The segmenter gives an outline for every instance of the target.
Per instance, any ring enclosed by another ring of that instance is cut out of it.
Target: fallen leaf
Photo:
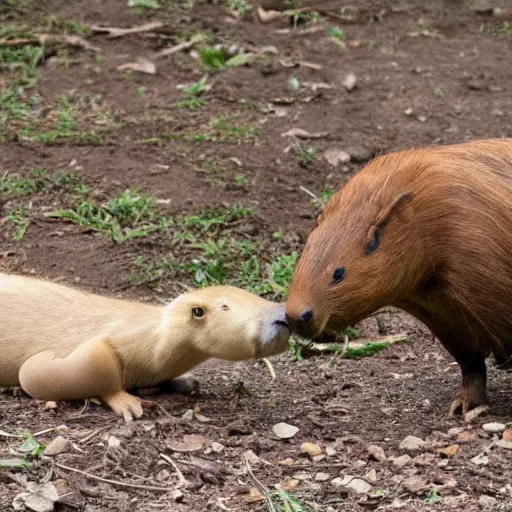
[[[251,503],[261,501],[265,499],[261,492],[257,489],[252,487],[249,493],[249,497],[247,500],[248,503]]]
[[[22,468],[27,466],[28,465],[29,465],[25,459],[21,458],[11,458],[9,459],[0,459],[0,469]]]
[[[301,484],[300,480],[295,479],[291,479],[280,485],[281,489],[287,492],[295,492],[299,488]]]
[[[267,23],[283,17],[285,16],[285,13],[283,12],[272,10],[266,10],[264,9],[260,6],[258,6],[257,11],[258,16],[261,22],[263,23]]]
[[[59,499],[59,495],[55,487],[52,483],[47,483],[40,485],[31,482],[27,484],[27,491],[18,494],[13,501],[13,507],[18,510],[20,510],[19,506],[23,503],[25,507],[35,512],[50,512],[54,510],[54,503]]]
[[[505,441],[512,441],[512,428],[506,429],[503,433],[502,439]]]
[[[415,494],[420,493],[424,491],[429,487],[427,481],[420,477],[412,476],[404,481],[403,485],[406,490],[411,493]]]
[[[295,426],[282,422],[273,426],[272,429],[276,436],[282,439],[287,439],[291,438],[295,436],[299,430],[299,428]]]
[[[329,134],[329,132],[321,132],[311,133],[303,129],[297,128],[293,128],[281,134],[282,137],[294,137],[302,139],[317,139],[327,137]]]
[[[385,462],[387,459],[385,452],[383,448],[377,445],[369,445],[367,449],[368,454],[373,458],[378,461],[381,462]]]
[[[197,435],[183,435],[183,442],[175,441],[166,441],[166,447],[175,452],[182,453],[188,453],[195,452],[201,450],[206,442],[206,440],[203,436]]]
[[[151,61],[143,57],[139,57],[136,62],[128,63],[121,65],[116,68],[118,70],[130,70],[150,74],[156,74],[156,65]]]
[[[55,456],[68,451],[70,444],[69,440],[61,436],[58,436],[52,440],[47,446],[44,451],[44,455],[51,456]]]
[[[321,455],[323,452],[321,448],[317,445],[313,443],[305,442],[303,443],[302,443],[300,447],[302,452],[308,453],[307,454],[311,457],[315,457],[313,456]]]
[[[459,444],[455,444],[444,448],[440,448],[436,450],[439,454],[443,455],[450,458],[454,456],[458,453],[460,449],[460,445]]]

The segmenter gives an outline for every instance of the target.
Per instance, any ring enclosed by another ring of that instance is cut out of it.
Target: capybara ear
[[[393,214],[395,214],[400,207],[411,199],[412,199],[412,193],[402,193],[404,194],[397,195],[391,203],[381,211],[374,222],[370,226],[367,234],[366,245],[366,254],[368,255],[373,253],[378,249],[380,244],[381,230],[387,225]]]
[[[397,211],[401,206],[412,199],[412,193],[404,193],[398,195],[391,201],[389,205],[384,208],[379,214],[373,224],[380,228],[384,228],[391,218]]]

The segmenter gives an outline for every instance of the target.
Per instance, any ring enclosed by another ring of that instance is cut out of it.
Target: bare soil
[[[33,168],[80,173],[99,202],[131,187],[155,195],[165,215],[186,215],[204,209],[241,203],[255,209],[255,216],[242,224],[248,239],[265,240],[269,258],[300,249],[317,213],[303,187],[318,196],[326,189],[339,187],[374,155],[398,149],[481,138],[512,136],[512,37],[506,17],[492,15],[492,7],[507,7],[507,2],[489,2],[490,10],[475,11],[470,2],[441,0],[309,2],[323,16],[321,21],[292,23],[289,17],[262,24],[255,10],[237,18],[220,2],[160,2],[163,8],[137,15],[125,0],[74,2],[49,0],[12,13],[2,10],[7,22],[35,30],[49,21],[127,27],[161,19],[165,26],[156,31],[113,38],[97,32],[84,37],[101,50],[101,60],[93,50],[59,48],[46,54],[39,66],[40,78],[34,89],[50,106],[63,95],[80,96],[80,121],[85,129],[106,129],[103,142],[95,144],[65,139],[48,143],[32,141],[11,125],[12,137],[0,147],[0,171],[28,176]],[[197,396],[167,395],[148,396],[143,419],[127,425],[101,405],[92,404],[80,415],[83,403],[61,403],[52,410],[14,390],[0,393],[0,429],[6,432],[51,430],[37,438],[46,444],[59,434],[72,441],[68,451],[53,458],[39,458],[31,468],[0,473],[0,510],[13,510],[13,500],[28,483],[54,482],[61,496],[54,508],[67,511],[133,511],[273,510],[250,490],[259,486],[244,463],[249,449],[260,459],[249,458],[253,476],[272,492],[279,483],[298,499],[302,510],[512,510],[512,452],[481,428],[485,422],[512,423],[511,377],[488,362],[491,414],[470,425],[446,415],[459,386],[459,368],[426,329],[404,313],[392,312],[384,319],[387,334],[406,334],[411,341],[394,345],[374,357],[328,363],[330,355],[313,356],[298,362],[290,352],[272,359],[278,378],[273,383],[263,363],[210,362],[194,372],[202,388]],[[133,286],[128,279],[139,271],[133,262],[138,256],[159,259],[173,253],[165,237],[158,234],[121,243],[83,227],[46,217],[45,212],[73,201],[68,192],[54,189],[25,196],[0,198],[0,265],[3,270],[36,275],[109,295],[158,302],[172,298],[181,288],[170,280]],[[184,95],[177,85],[198,81],[205,72],[186,51],[156,60],[157,74],[121,73],[116,67],[172,45],[172,37],[190,38],[197,31],[207,31],[217,43],[235,44],[251,51],[271,46],[278,52],[246,65],[210,73],[206,106],[192,110],[175,108]],[[165,135],[207,133],[212,118],[227,117],[238,126],[257,127],[257,134],[195,142]],[[23,238],[16,243],[6,213],[16,206],[29,206],[31,222]],[[388,459],[403,454],[398,444],[410,434],[428,442],[403,469]],[[331,482],[347,475],[362,478],[384,493],[362,494],[346,492]],[[203,435],[206,444],[193,454],[172,449],[186,435]],[[290,440],[279,440],[271,428],[280,421],[298,426],[300,431]],[[322,154],[333,147],[350,153],[351,161],[332,167]],[[300,144],[316,147],[316,158],[304,168],[295,148]],[[295,127],[323,136],[305,141],[282,135]],[[375,317],[358,326],[364,339],[379,335]],[[346,50],[341,52],[328,31],[334,24],[344,31]],[[313,460],[299,448],[304,441],[319,444],[323,454]],[[18,439],[0,436],[2,458],[19,445]],[[188,482],[178,497],[173,491],[179,482],[177,471],[161,454],[171,458]],[[369,444],[383,447],[388,460],[379,462],[367,454]],[[206,422],[181,419],[190,408],[210,419]],[[57,466],[71,467],[120,484],[107,483]],[[456,444],[461,448],[448,458],[435,450]],[[351,72],[357,76],[355,87],[348,91],[342,83]],[[122,484],[169,488],[169,492],[126,487]],[[417,492],[411,492],[410,477],[425,481]],[[480,466],[470,460],[481,453],[489,459]],[[121,440],[118,449],[108,445],[110,435]],[[297,77],[300,89],[290,88],[290,77]],[[289,510],[275,497],[275,510]],[[282,2],[266,2],[266,7],[282,8]],[[276,231],[285,235],[278,240],[271,237]]]

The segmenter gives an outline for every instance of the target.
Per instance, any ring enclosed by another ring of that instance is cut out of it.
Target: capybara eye
[[[225,311],[229,310],[229,306],[225,305],[223,305],[222,304],[221,309]]]
[[[343,280],[345,276],[345,269],[341,267],[339,267],[334,270],[332,278],[332,284],[336,284]]]
[[[196,308],[192,308],[192,313],[195,318],[201,318],[203,317],[205,313],[203,308],[199,307],[194,307]]]
[[[373,238],[368,245],[366,250],[366,254],[369,255],[376,251],[379,248],[380,244],[380,231],[376,228],[373,235]]]

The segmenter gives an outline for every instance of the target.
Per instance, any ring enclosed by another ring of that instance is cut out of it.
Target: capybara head
[[[382,306],[392,303],[394,298],[407,292],[407,288],[412,288],[421,276],[415,273],[415,268],[421,268],[421,261],[407,262],[407,270],[403,269],[405,260],[422,258],[417,236],[412,233],[409,223],[415,198],[407,187],[391,183],[393,165],[382,165],[382,156],[367,165],[368,172],[363,171],[350,180],[336,193],[317,220],[317,226],[310,234],[295,270],[287,302],[287,318],[293,332],[311,339],[324,332],[338,332],[349,325],[353,325]]]
[[[180,335],[186,337],[192,349],[204,355],[234,361],[265,357],[279,353],[286,350],[290,332],[285,313],[285,305],[269,301],[239,288],[228,286],[212,286],[184,293],[172,301],[167,307],[170,329],[179,329]]]

